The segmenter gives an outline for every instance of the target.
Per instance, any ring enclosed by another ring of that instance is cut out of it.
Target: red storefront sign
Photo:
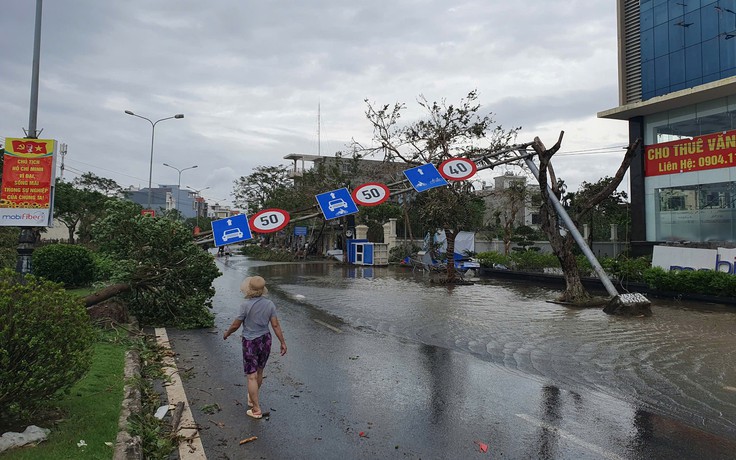
[[[654,176],[713,169],[736,166],[736,130],[723,132],[646,146],[644,150],[645,162],[645,176]]]

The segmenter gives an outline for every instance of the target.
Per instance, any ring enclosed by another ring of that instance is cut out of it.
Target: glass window
[[[715,9],[714,5],[711,5],[701,8],[701,35],[703,41],[716,37],[721,32],[719,29],[719,20],[720,18],[718,10]]]
[[[643,98],[645,99],[649,98],[645,95],[649,94],[653,95],[655,88],[655,81],[654,60],[649,60],[651,61],[642,62],[641,66],[642,80],[642,90]]]
[[[654,56],[659,57],[663,56],[669,53],[669,24],[665,23],[654,27]]]
[[[697,45],[692,46],[685,49],[685,64],[686,80],[691,80],[702,77],[702,68],[701,45],[697,43]]]
[[[686,0],[682,0],[684,1],[668,2],[669,18],[671,20],[682,20],[682,16],[684,15],[685,11],[685,6]]]
[[[650,30],[643,31],[640,36],[641,37],[640,44],[641,58],[642,62],[647,61],[654,59],[654,33],[652,29],[648,29]]]
[[[682,2],[685,3],[685,12],[687,13],[699,10],[701,7],[701,0],[688,0]]]
[[[736,76],[736,68],[725,71],[722,71],[720,74],[720,79],[727,78],[734,76]]]
[[[669,59],[669,63],[670,85],[673,85],[683,83],[686,81],[685,69],[685,54],[684,50],[680,50],[671,53]]]
[[[706,81],[705,77],[713,74],[717,74],[720,72],[719,63],[720,58],[719,47],[719,38],[717,37],[703,42],[702,47],[702,56],[704,81]]]
[[[659,5],[655,0],[655,4],[653,9],[654,17],[654,24],[655,26],[667,23],[668,19],[668,7],[666,2],[659,2]]]
[[[723,38],[721,39],[719,44],[720,48],[720,68],[722,71],[732,69],[736,66],[736,32],[734,32],[734,38],[728,40]]]
[[[685,23],[681,16],[680,18],[671,20],[668,24],[669,39],[668,42],[670,52],[684,48],[684,43],[685,31],[690,27],[691,27],[690,23]]]
[[[701,36],[701,19],[700,10],[685,14],[684,19],[684,24],[691,24],[684,30],[685,44],[686,47],[691,45],[698,44],[702,41]]]
[[[667,92],[669,85],[669,56],[657,57],[654,62],[655,66],[655,93],[658,95],[664,94]]]
[[[648,30],[652,28],[654,24],[653,10],[651,8],[651,3],[649,3],[650,8],[645,8],[642,3],[640,14],[640,31]]]
[[[736,192],[733,182],[717,183],[656,189],[655,203],[656,239],[667,241],[694,241],[699,242],[716,241],[733,242],[736,238]]]

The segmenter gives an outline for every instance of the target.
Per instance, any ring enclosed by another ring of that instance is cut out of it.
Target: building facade
[[[527,177],[508,172],[503,175],[494,177],[494,187],[488,187],[483,182],[483,188],[476,193],[483,198],[485,204],[484,223],[489,224],[495,223],[505,226],[509,220],[513,220],[512,227],[526,226],[536,229],[540,229],[539,212],[541,201],[541,195],[537,185],[527,184]]]
[[[631,164],[630,179],[632,222],[632,250],[640,254],[649,252],[654,243],[673,242],[733,246],[736,242],[736,80],[736,0],[618,0],[619,60],[619,106],[599,113],[598,117],[628,121],[630,143],[639,138],[644,142]]]
[[[207,208],[203,198],[196,196],[195,192],[188,190],[180,190],[178,185],[162,185],[151,189],[151,207],[155,210],[157,214],[166,211],[177,208],[184,218],[194,218],[198,216],[203,217],[207,215]],[[149,194],[149,188],[143,188],[139,189],[131,187],[123,191],[126,198],[146,208],[148,204]]]

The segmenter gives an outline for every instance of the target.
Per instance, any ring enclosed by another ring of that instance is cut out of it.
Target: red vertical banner
[[[51,207],[52,189],[55,177],[54,166],[54,157],[56,144],[54,140],[6,138],[2,182],[0,189],[0,226],[50,226],[52,211]]]

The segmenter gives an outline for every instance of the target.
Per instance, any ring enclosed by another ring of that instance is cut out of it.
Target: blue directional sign
[[[358,209],[350,193],[346,187],[317,195],[316,198],[323,214],[326,220],[330,220],[336,218],[345,216],[351,214],[357,213]]]
[[[443,178],[437,168],[432,164],[425,164],[420,166],[413,168],[404,171],[404,174],[413,187],[418,192],[422,192],[429,189],[448,185],[447,181]]]
[[[250,239],[252,236],[247,217],[245,214],[239,214],[234,216],[212,221],[212,227],[214,242],[216,247],[227,245]]]

